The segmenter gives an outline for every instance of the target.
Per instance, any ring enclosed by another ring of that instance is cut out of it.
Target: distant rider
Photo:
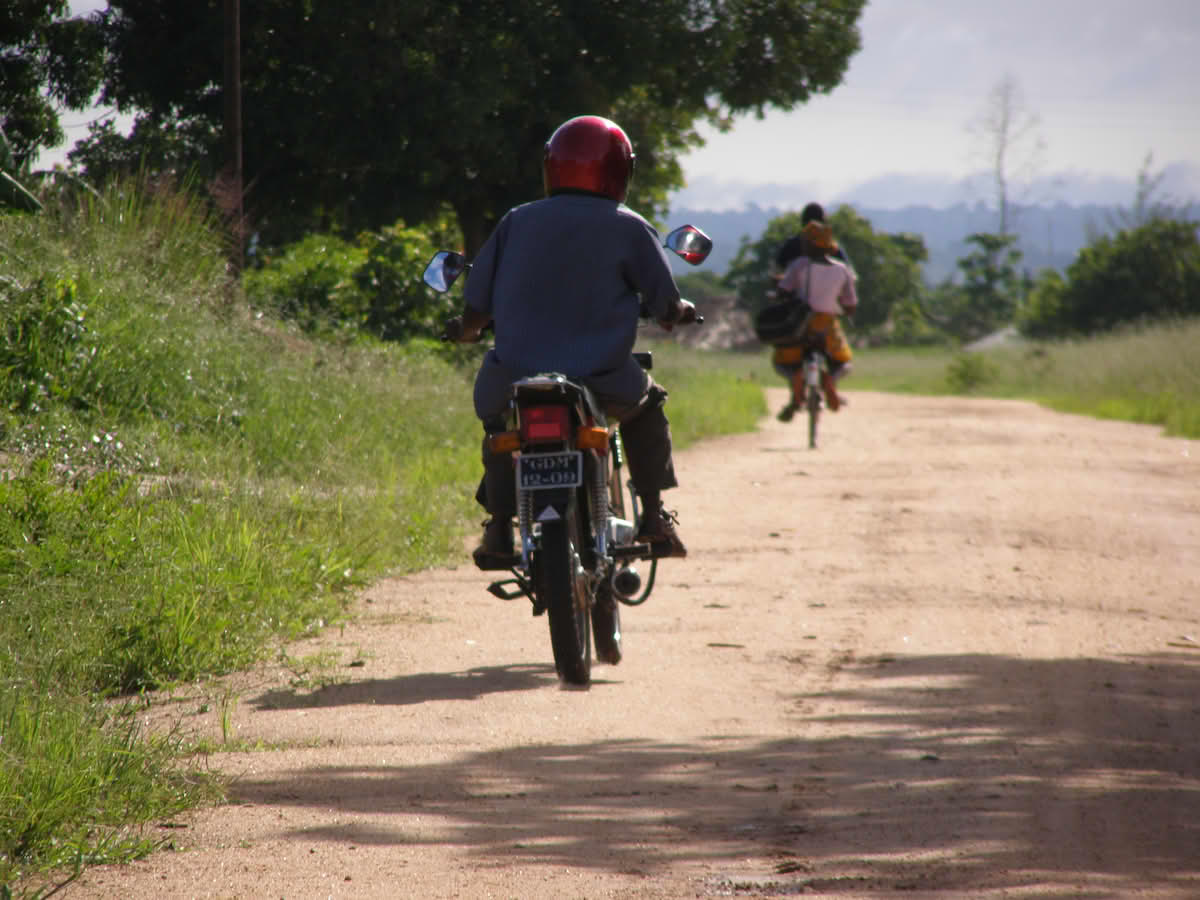
[[[801,232],[790,238],[781,245],[775,259],[776,268],[782,273],[792,261],[804,254],[805,237],[803,228],[814,221],[827,225],[825,211],[822,205],[816,202],[809,202],[803,209],[801,213]],[[850,265],[850,262],[844,250],[834,241],[831,256]]]
[[[642,304],[664,329],[695,320],[695,307],[681,297],[658,233],[644,218],[624,205],[635,162],[631,141],[617,124],[599,116],[578,116],[560,125],[545,145],[542,165],[547,198],[514,207],[505,214],[476,257],[465,287],[465,310],[447,325],[448,337],[474,343],[489,321],[494,323],[496,345],[487,352],[474,383],[474,407],[484,426],[483,462],[485,473],[477,498],[491,515],[474,556],[478,565],[511,558],[514,552],[515,478],[511,453],[491,453],[486,436],[506,430],[512,382],[539,373],[558,372],[589,387],[609,417],[619,422],[631,477],[644,511],[636,542],[652,544],[657,556],[687,556],[671,515],[662,508],[661,491],[677,486],[672,456],[671,435],[664,407],[668,395],[632,357]]]
[[[777,416],[782,421],[789,422],[803,403],[805,386],[802,363],[805,346],[814,341],[819,342],[827,358],[827,370],[822,373],[822,388],[828,408],[836,413],[844,401],[836,389],[836,383],[850,371],[852,354],[839,321],[840,315],[854,315],[858,302],[853,271],[846,262],[835,257],[837,247],[830,225],[813,218],[804,226],[799,254],[789,262],[778,284],[779,294],[795,296],[797,302],[806,303],[810,310],[802,330],[793,342],[776,346],[772,360],[777,371],[790,381],[792,398]]]

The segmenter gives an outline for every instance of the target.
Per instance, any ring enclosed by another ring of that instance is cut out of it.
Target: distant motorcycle
[[[491,583],[489,592],[505,601],[528,596],[534,616],[547,613],[553,656],[559,677],[565,683],[582,686],[590,683],[593,630],[597,661],[617,664],[622,656],[619,604],[634,606],[644,603],[653,588],[657,562],[651,545],[634,543],[641,517],[637,495],[624,477],[625,454],[616,422],[610,424],[589,389],[560,373],[541,373],[512,384],[509,430],[489,437],[492,452],[511,452],[515,468],[520,551],[496,569],[510,569],[513,577]],[[693,266],[702,262],[712,250],[712,241],[699,229],[687,224],[668,233],[664,246]],[[462,254],[440,250],[426,266],[424,282],[443,293],[470,267]],[[650,561],[645,585],[633,563]],[[646,370],[652,367],[651,354],[634,354]]]

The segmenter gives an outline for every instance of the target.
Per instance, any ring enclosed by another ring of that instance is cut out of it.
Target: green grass
[[[982,352],[967,354],[940,349],[904,350],[896,349],[856,351],[855,371],[846,383],[849,388],[929,394],[967,393],[984,396],[1028,399],[1061,411],[1161,426],[1167,434],[1200,439],[1200,320],[1184,320],[1125,329],[1106,336],[1071,341],[1039,342],[1019,341]]]
[[[29,894],[41,890],[36,874],[54,871],[58,885],[73,878],[87,864],[126,861],[143,856],[162,842],[147,828],[199,803],[215,801],[220,797],[220,783],[214,776],[177,765],[180,747],[174,736],[144,735],[138,726],[134,704],[114,706],[91,699],[65,697],[58,692],[8,691],[0,695],[0,733],[4,738],[0,774],[0,893],[22,876]]]
[[[666,411],[671,424],[673,446],[679,450],[702,438],[754,430],[756,422],[767,412],[760,371],[746,354],[730,352],[698,352],[667,341],[646,337],[641,340],[639,348],[653,352],[652,375],[669,393]]]

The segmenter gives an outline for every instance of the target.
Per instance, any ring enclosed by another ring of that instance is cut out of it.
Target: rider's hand
[[[699,319],[694,304],[686,300],[681,298],[676,316],[673,320],[658,320],[658,324],[666,331],[671,331],[676,324],[687,324],[697,322]]]
[[[481,333],[479,329],[468,329],[464,324],[462,316],[455,316],[445,322],[440,339],[447,342],[474,343],[480,341]]]

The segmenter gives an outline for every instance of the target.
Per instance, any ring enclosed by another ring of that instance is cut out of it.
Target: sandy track
[[[133,865],[90,870],[67,897],[366,897],[667,898],[732,896],[1200,898],[1200,443],[1163,438],[1156,429],[1055,414],[1024,403],[850,393],[851,407],[825,421],[822,450],[805,450],[802,425],[765,421],[758,433],[712,441],[679,455],[682,490],[672,493],[692,557],[661,564],[657,590],[645,606],[625,611],[626,661],[597,668],[590,691],[562,690],[555,681],[545,621],[483,592],[488,577],[466,566],[386,581],[368,592],[361,621],[294,650],[336,652],[343,682],[314,690],[293,688],[286,672],[265,671],[240,681],[229,719],[236,738],[277,748],[213,756],[210,764],[237,775],[232,804],[164,828],[176,847]],[[183,696],[164,708],[191,729],[221,738],[220,704]]]

